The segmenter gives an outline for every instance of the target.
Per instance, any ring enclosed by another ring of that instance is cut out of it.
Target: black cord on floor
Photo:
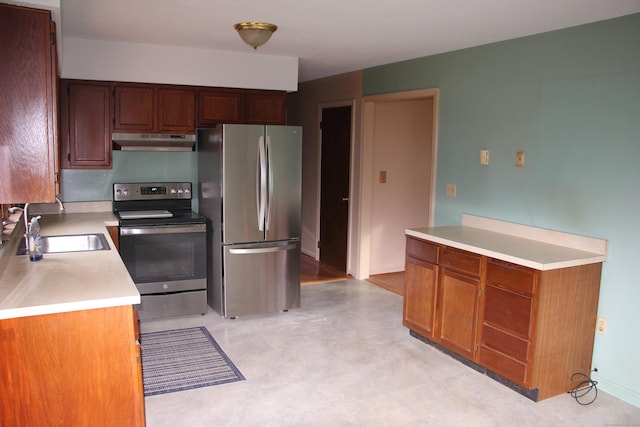
[[[572,382],[577,383],[569,392],[576,400],[580,405],[588,405],[594,402],[597,397],[597,381],[592,380],[587,374],[581,373],[574,373],[571,378]]]

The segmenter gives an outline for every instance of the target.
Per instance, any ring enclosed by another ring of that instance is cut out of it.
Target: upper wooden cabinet
[[[61,164],[64,169],[95,169],[112,167],[112,149],[119,149],[118,145],[112,143],[112,132],[194,134],[197,127],[210,127],[226,123],[285,124],[285,111],[286,93],[281,91],[251,90],[137,83],[73,80],[62,79],[60,86]]]
[[[86,169],[111,168],[112,164],[111,135],[110,131],[112,98],[111,93],[111,84],[102,82],[88,82],[61,80],[60,89],[61,167],[67,169]]]
[[[195,90],[182,88],[157,88],[158,105],[157,110],[158,130],[163,132],[167,131],[172,132],[191,133],[195,133]]]
[[[195,133],[195,90],[187,88],[155,85],[135,85],[115,84],[114,89],[114,115],[113,130],[120,132],[160,132]]]
[[[155,102],[154,95],[155,91],[153,87],[149,86],[137,87],[139,86],[114,86],[114,93],[115,100],[114,107],[114,131],[121,131],[152,132],[155,127],[154,106]]]
[[[241,123],[243,118],[243,98],[241,92],[234,90],[217,90],[203,89],[198,91],[198,102],[197,125],[203,127],[226,123]]]
[[[245,102],[246,118],[245,123],[256,124],[269,124],[274,125],[285,124],[286,106],[286,96],[285,92],[269,91],[261,91],[257,92],[248,92],[245,96]]]
[[[215,89],[207,88],[198,91],[198,103],[197,126],[214,126],[218,124],[238,123],[255,124],[284,125],[286,121],[286,93],[281,91],[246,90],[238,89]]]
[[[54,202],[58,187],[59,169],[57,143],[57,85],[55,27],[49,11],[4,4],[0,4],[0,27],[2,35],[2,46],[0,52],[0,145],[2,152],[0,159],[0,204],[42,202]]]

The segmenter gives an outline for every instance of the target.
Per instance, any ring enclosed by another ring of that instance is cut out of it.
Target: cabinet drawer
[[[536,271],[523,267],[493,259],[489,259],[487,266],[487,282],[498,285],[512,290],[530,295],[534,293],[536,277]]]
[[[429,263],[433,264],[437,264],[439,246],[436,244],[421,240],[410,237],[407,237],[406,246],[406,250],[407,256]]]
[[[529,348],[529,341],[504,332],[489,325],[485,324],[482,331],[482,346],[491,348],[514,358],[520,361],[526,362]]]
[[[529,297],[518,294],[495,286],[487,283],[485,294],[484,323],[488,323],[500,329],[515,333],[523,338],[529,339],[531,331],[531,319],[533,307],[533,300]]]
[[[527,387],[527,364],[509,357],[499,352],[483,346],[480,351],[479,363],[487,369],[504,377],[522,386]]]
[[[440,260],[440,265],[445,267],[476,276],[480,276],[481,262],[481,256],[479,255],[447,247],[443,247]]]

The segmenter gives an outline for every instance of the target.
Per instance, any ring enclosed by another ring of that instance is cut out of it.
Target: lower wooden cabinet
[[[438,341],[453,351],[469,359],[474,359],[476,352],[476,343],[480,289],[480,274],[483,261],[479,255],[443,246],[439,265],[441,270],[438,287],[439,296],[436,312]]]
[[[115,246],[115,249],[119,251],[119,226],[106,226],[107,230]]]
[[[27,426],[145,426],[140,350],[136,341],[134,323],[134,311],[132,306],[114,307],[0,320],[0,359],[2,363],[0,374],[0,424],[4,427]]]
[[[431,339],[434,335],[435,311],[437,293],[438,271],[437,263],[439,246],[413,238],[407,238],[406,245],[405,290],[403,325]]]
[[[541,400],[569,391],[574,385],[570,378],[575,373],[590,373],[591,366],[602,263],[597,263],[558,269],[541,271],[461,250],[407,236],[404,313],[403,324],[411,330],[412,334],[463,360],[470,366],[493,377],[534,400]]]

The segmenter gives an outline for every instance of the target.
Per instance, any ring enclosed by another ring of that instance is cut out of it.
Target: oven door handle
[[[142,235],[165,234],[190,233],[202,233],[206,232],[206,224],[196,224],[198,225],[178,226],[163,226],[141,227],[120,227],[120,236],[133,235]]]

